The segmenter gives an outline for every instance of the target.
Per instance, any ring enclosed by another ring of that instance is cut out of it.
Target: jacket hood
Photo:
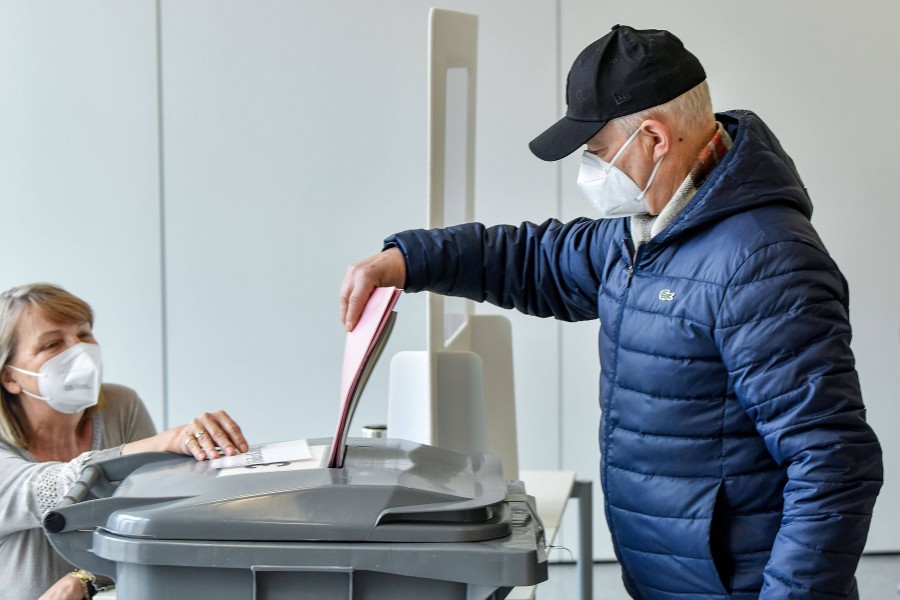
[[[747,109],[717,113],[716,118],[721,122],[732,138],[733,144],[723,159],[710,174],[691,201],[674,220],[672,224],[653,241],[664,241],[685,231],[723,219],[733,214],[772,204],[780,204],[792,207],[810,219],[813,211],[812,203],[792,160],[773,133],[757,115]]]

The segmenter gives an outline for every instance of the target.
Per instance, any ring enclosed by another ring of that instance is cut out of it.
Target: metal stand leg
[[[592,516],[592,481],[575,480],[572,491],[572,497],[577,497],[579,502],[578,520],[579,524],[579,556],[577,562],[581,594],[581,600],[592,600],[593,592],[593,546],[592,535],[593,531]]]

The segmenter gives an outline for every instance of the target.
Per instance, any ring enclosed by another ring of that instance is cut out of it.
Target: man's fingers
[[[357,265],[354,264],[348,267],[345,276],[341,286],[339,298],[340,304],[340,317],[341,323],[346,325],[349,300],[351,296],[353,287],[353,282],[355,278],[355,272]]]
[[[346,318],[348,299],[344,295],[339,296],[340,308],[340,320],[342,324],[346,324]]]
[[[340,299],[341,305],[341,321],[348,332],[353,330],[372,291],[377,287],[378,275],[377,271],[371,268],[372,258],[350,266],[341,289]]]
[[[339,297],[341,308],[341,321],[345,326],[347,331],[352,331],[355,327],[371,294],[377,287],[386,286],[403,287],[406,276],[406,264],[401,252],[396,248],[391,248],[350,266],[346,273]]]
[[[376,287],[372,286],[367,288],[364,292],[357,288],[347,301],[347,305],[346,318],[344,323],[348,332],[353,330],[358,322],[368,300],[375,288]]]

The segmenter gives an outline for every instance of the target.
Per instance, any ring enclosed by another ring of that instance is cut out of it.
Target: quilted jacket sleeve
[[[727,288],[715,333],[736,395],[763,437],[770,453],[787,472],[782,520],[765,574],[761,599],[855,598],[857,594],[853,575],[868,532],[874,503],[882,482],[882,457],[879,442],[867,422],[852,354],[846,282],[825,252],[816,243],[796,241],[769,244],[748,257]]]
[[[398,246],[407,260],[407,274],[406,291],[414,292],[426,290],[446,295],[464,297],[480,302],[486,301],[505,308],[514,308],[531,315],[573,321],[597,318],[597,299],[600,277],[596,264],[602,264],[603,248],[598,223],[587,219],[581,219],[565,224],[550,219],[542,224],[522,223],[519,227],[504,225],[487,228],[478,222],[441,229],[405,231],[385,240],[386,246]]]

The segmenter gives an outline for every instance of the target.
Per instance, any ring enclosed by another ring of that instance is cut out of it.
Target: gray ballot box
[[[349,439],[343,467],[290,469],[291,462],[258,468],[218,469],[189,457],[164,453],[132,455],[90,465],[56,509],[44,514],[43,526],[56,550],[74,565],[115,579],[118,600],[202,597],[225,599],[399,599],[410,598],[482,600],[505,598],[513,587],[537,584],[547,579],[547,554],[543,530],[521,482],[505,481],[498,458],[486,453],[461,453],[397,439]],[[331,440],[309,440],[310,447],[327,447]]]

